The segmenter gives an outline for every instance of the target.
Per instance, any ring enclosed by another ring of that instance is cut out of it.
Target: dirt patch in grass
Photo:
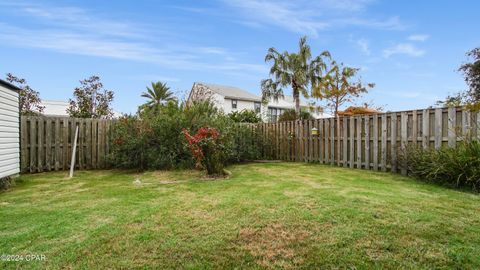
[[[238,242],[241,249],[247,251],[256,258],[256,262],[262,266],[271,269],[283,268],[284,269],[291,269],[300,265],[303,261],[301,249],[302,242],[306,240],[311,234],[311,232],[300,228],[290,229],[279,223],[274,223],[261,228],[244,228],[239,231],[238,238]]]

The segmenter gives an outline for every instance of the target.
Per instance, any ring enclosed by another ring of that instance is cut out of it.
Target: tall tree
[[[25,79],[17,77],[10,73],[6,73],[6,80],[21,89],[19,93],[19,99],[20,110],[21,114],[26,115],[35,115],[43,112],[44,108],[45,107],[41,105],[41,101],[39,93],[31,88],[27,83]]]
[[[453,95],[447,96],[445,100],[437,101],[436,105],[457,106],[461,106],[466,105],[471,110],[477,111],[480,110],[480,47],[467,52],[466,56],[472,58],[473,61],[462,64],[458,70],[463,73],[465,82],[466,82],[469,88],[467,91],[461,91]]]
[[[357,76],[359,69],[345,66],[344,67],[343,63],[339,64],[335,61],[332,61],[329,69],[322,81],[321,81],[312,89],[312,97],[326,100],[327,104],[326,104],[336,116],[338,115],[339,108],[346,103],[352,102],[354,99],[359,97],[363,94],[368,92],[368,88],[374,88],[374,83],[363,84],[360,79],[355,81],[355,77]]]
[[[312,97],[326,100],[328,106],[333,112],[337,122],[337,134],[340,134],[340,120],[338,114],[339,109],[344,103],[351,102],[362,94],[368,91],[367,87],[370,88],[374,87],[374,83],[370,83],[365,87],[360,79],[354,81],[359,69],[355,68],[347,67],[342,64],[338,64],[335,60],[329,64],[330,68],[324,77],[312,90]],[[337,165],[340,165],[340,147],[336,148]],[[340,136],[337,136],[337,144],[340,145]]]
[[[157,111],[159,107],[163,105],[169,101],[176,101],[176,97],[174,95],[170,90],[166,83],[164,83],[160,82],[151,82],[151,88],[147,86],[147,91],[143,92],[141,96],[147,98],[148,100],[146,103],[140,106],[140,110],[147,109],[153,111]]]
[[[480,102],[480,47],[467,52],[467,56],[472,58],[473,62],[466,63],[460,66],[459,71],[463,73],[465,81],[469,87],[468,94],[472,102]]]
[[[291,87],[295,105],[295,112],[298,118],[300,114],[300,95],[302,94],[305,98],[309,98],[310,94],[309,88],[317,84],[321,81],[321,76],[326,67],[324,60],[325,57],[330,58],[330,52],[324,51],[312,60],[311,50],[307,42],[306,37],[302,37],[299,42],[299,47],[298,52],[294,53],[285,52],[281,53],[273,47],[269,49],[265,58],[265,62],[271,62],[270,74],[270,78],[261,80],[262,98],[265,103],[272,98],[276,100],[284,96],[284,88]]]
[[[100,77],[94,75],[89,78],[80,81],[80,87],[75,88],[73,94],[75,98],[69,100],[70,105],[67,111],[71,117],[84,118],[111,118],[113,114],[111,106],[114,96],[114,91],[104,89],[103,85],[100,80]]]

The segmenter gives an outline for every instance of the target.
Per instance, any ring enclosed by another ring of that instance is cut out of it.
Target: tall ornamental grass
[[[421,180],[447,186],[459,188],[466,188],[478,192],[480,191],[480,141],[465,141],[460,143],[455,147],[443,147],[439,149],[423,149],[417,146],[410,146],[405,149],[401,156],[402,162],[409,174],[416,177]]]

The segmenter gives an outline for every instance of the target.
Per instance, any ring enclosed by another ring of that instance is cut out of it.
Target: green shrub
[[[185,139],[181,129],[185,129],[193,134],[203,127],[215,128],[222,136],[222,154],[228,163],[257,159],[259,158],[259,151],[254,150],[254,144],[261,142],[257,139],[257,135],[250,127],[236,123],[216,109],[211,103],[201,102],[188,105],[170,102],[163,106],[155,113],[142,113],[138,116],[126,116],[118,120],[112,130],[112,151],[108,158],[113,167],[130,168],[142,170],[153,169],[193,168],[195,163],[189,148],[184,145]]]
[[[280,115],[278,120],[279,122],[288,121],[292,121],[297,120],[296,114],[294,109],[287,109]],[[310,112],[309,112],[305,110],[301,110],[299,120],[312,120],[314,119]]]
[[[455,148],[444,147],[437,150],[433,149],[423,149],[417,146],[408,146],[401,155],[401,162],[410,175],[414,176],[422,180],[452,187],[465,188],[471,189],[478,192],[480,188],[480,142],[476,141],[467,141],[459,143]]]
[[[241,123],[258,123],[262,122],[262,120],[258,114],[253,110],[249,110],[245,109],[246,110],[239,111],[235,111],[228,114],[228,117],[234,121],[234,122]]]

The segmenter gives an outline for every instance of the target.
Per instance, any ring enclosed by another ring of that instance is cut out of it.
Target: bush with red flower
[[[205,169],[210,176],[217,176],[225,174],[224,167],[226,159],[224,151],[224,146],[219,136],[217,129],[208,127],[202,127],[193,135],[190,134],[187,129],[181,129],[185,137],[187,146],[190,150],[196,162],[196,167],[199,169]]]

